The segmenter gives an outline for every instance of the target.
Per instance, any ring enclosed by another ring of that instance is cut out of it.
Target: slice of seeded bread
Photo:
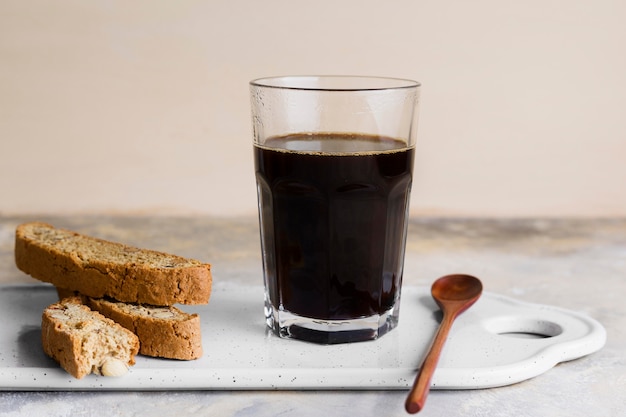
[[[55,228],[51,225],[39,222],[20,224],[16,230],[15,255],[16,264],[19,269],[37,279],[94,298],[110,297],[118,301],[165,306],[176,304],[207,304],[210,296],[212,280],[210,266],[199,261],[160,252],[128,246],[79,234],[71,231]]]
[[[184,360],[192,360],[201,357],[203,352],[202,345],[200,317],[196,314],[188,314],[173,306],[163,307],[119,302],[115,300],[105,299],[97,299],[81,295],[77,292],[56,287],[60,301],[68,297],[79,296],[84,304],[106,316],[134,333],[140,340],[140,354],[148,356]]]
[[[188,314],[173,306],[163,307],[133,304],[118,302],[112,300],[88,298],[84,301],[90,308],[97,311],[118,323],[138,336],[140,343],[140,354],[148,356],[184,360],[192,360],[203,356],[200,322],[200,317],[196,314]]]
[[[120,325],[83,305],[79,297],[72,297],[46,307],[42,316],[42,344],[44,352],[59,363],[67,372],[79,379],[91,373],[108,376],[118,376],[126,372],[128,366],[134,365],[135,357],[139,349],[139,341],[136,335]]]

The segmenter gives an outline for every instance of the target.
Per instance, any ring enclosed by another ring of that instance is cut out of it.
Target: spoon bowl
[[[482,292],[482,284],[479,279],[469,275],[458,274],[444,276],[438,279],[434,282],[431,288],[431,293],[434,299],[441,309],[448,308],[447,304],[454,302],[461,302],[466,308],[457,312],[457,315],[464,311],[477,301]],[[447,305],[442,305],[442,303]]]
[[[432,297],[443,312],[443,318],[436,335],[420,369],[405,404],[406,411],[412,414],[419,412],[424,406],[430,387],[430,383],[446,339],[455,318],[474,304],[481,297],[483,285],[479,279],[470,275],[460,274],[443,276],[434,282],[431,288]]]

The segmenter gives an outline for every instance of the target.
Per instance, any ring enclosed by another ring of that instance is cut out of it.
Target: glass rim
[[[422,86],[419,82],[410,79],[376,76],[336,75],[297,75],[293,76],[276,76],[259,78],[250,81],[250,85],[256,87],[290,90],[339,92],[374,91],[408,89],[413,89]]]

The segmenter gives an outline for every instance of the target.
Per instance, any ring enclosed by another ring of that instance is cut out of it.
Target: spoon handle
[[[443,319],[439,327],[435,337],[425,358],[419,370],[412,388],[408,396],[405,405],[406,412],[413,414],[418,412],[424,407],[430,388],[430,383],[438,362],[441,353],[454,319],[453,315],[444,313]]]

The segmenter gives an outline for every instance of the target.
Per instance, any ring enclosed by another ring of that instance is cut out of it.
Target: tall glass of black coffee
[[[409,80],[372,77],[324,76],[297,76],[259,79],[250,83],[254,134],[254,157],[257,186],[265,292],[265,311],[267,324],[278,336],[328,344],[352,342],[376,339],[394,328],[398,322],[410,193],[412,182],[419,84]]]

